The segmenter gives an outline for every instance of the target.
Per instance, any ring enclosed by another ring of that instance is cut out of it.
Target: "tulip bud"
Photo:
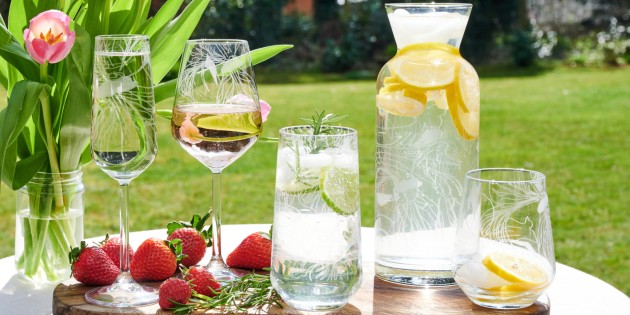
[[[30,20],[29,28],[25,29],[23,35],[26,49],[31,57],[40,64],[48,63],[56,63],[64,59],[70,51],[74,43],[76,35],[75,32],[71,32],[69,27],[70,23],[70,18],[65,13],[55,10],[50,10],[41,13]]]

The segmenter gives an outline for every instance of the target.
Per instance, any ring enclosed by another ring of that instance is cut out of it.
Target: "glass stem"
[[[129,183],[121,183],[119,187],[120,205],[120,245],[120,266],[121,274],[127,274],[129,271],[130,260],[129,253],[129,233],[128,210],[128,189]]]
[[[222,257],[221,250],[221,173],[212,173],[212,206],[211,210],[212,230],[212,257],[210,263],[211,265],[215,265],[219,264],[222,268],[226,268],[225,267]]]

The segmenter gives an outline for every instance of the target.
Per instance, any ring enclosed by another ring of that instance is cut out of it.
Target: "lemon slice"
[[[467,140],[473,140],[478,138],[479,134],[479,126],[480,122],[479,117],[479,111],[474,111],[465,108],[463,104],[459,99],[459,93],[457,93],[454,87],[448,87],[446,90],[446,96],[449,108],[449,112],[455,127],[461,137]]]
[[[325,203],[334,211],[342,215],[351,215],[357,212],[360,206],[359,195],[359,175],[357,171],[345,168],[332,167],[322,169],[322,175],[320,178],[320,188],[322,191],[322,197]]]
[[[460,62],[459,72],[455,81],[455,86],[458,93],[459,100],[463,108],[462,108],[464,112],[479,112],[480,104],[480,84],[478,75],[472,65],[462,58]]]
[[[419,43],[408,45],[400,49],[396,54],[396,56],[399,56],[411,54],[426,54],[426,51],[435,51],[452,55],[459,57],[461,57],[459,50],[455,47],[447,44],[435,42],[428,42],[424,43]]]
[[[436,89],[443,88],[448,85],[452,84],[455,79],[455,69],[457,60],[457,56],[440,51],[430,51],[424,54],[408,54],[397,56],[388,63],[389,72],[393,74],[403,83],[412,87],[424,89]]]
[[[548,282],[548,276],[544,269],[539,265],[525,258],[504,253],[496,252],[497,253],[492,253],[483,258],[482,263],[488,270],[505,280],[521,287],[525,290],[541,286]],[[510,286],[510,289],[513,290],[518,287]]]
[[[404,116],[417,116],[423,113],[425,106],[423,103],[413,98],[405,96],[405,92],[403,90],[394,92],[376,95],[376,103],[377,107],[387,112],[395,115]]]
[[[448,101],[446,97],[446,92],[445,88],[440,90],[430,90],[426,92],[427,102],[433,102],[434,105],[439,108],[444,110],[448,110]]]

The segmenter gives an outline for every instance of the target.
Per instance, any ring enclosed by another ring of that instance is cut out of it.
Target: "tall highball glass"
[[[271,282],[273,286],[288,305],[302,311],[321,311],[343,307],[360,286],[362,278],[360,235],[359,169],[356,131],[350,128],[326,126],[318,132],[310,126],[294,126],[281,129],[278,151],[274,211]]]

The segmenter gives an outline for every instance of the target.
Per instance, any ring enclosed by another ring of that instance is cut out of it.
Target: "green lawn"
[[[481,167],[522,167],[538,170],[547,174],[557,260],[599,277],[630,295],[630,208],[630,97],[630,68],[616,70],[560,69],[531,76],[484,78],[482,85]],[[260,85],[260,96],[274,106],[264,132],[265,136],[276,136],[279,127],[301,123],[299,117],[308,117],[317,109],[350,115],[343,124],[359,130],[361,172],[362,216],[363,226],[372,226],[374,219],[373,204],[375,124],[374,96],[375,86],[373,81],[339,81],[324,83]],[[210,202],[211,186],[209,171],[179,148],[171,137],[168,122],[160,121],[160,151],[154,164],[131,185],[131,218],[132,230],[161,228],[172,219],[187,219],[192,213],[206,211]],[[276,144],[259,143],[225,171],[223,180],[224,208],[223,218],[225,223],[268,223],[272,222]],[[116,183],[93,165],[84,168],[86,212],[85,223],[86,237],[116,232],[118,227]],[[5,185],[0,196],[0,257],[13,254],[14,224],[14,195]]]

